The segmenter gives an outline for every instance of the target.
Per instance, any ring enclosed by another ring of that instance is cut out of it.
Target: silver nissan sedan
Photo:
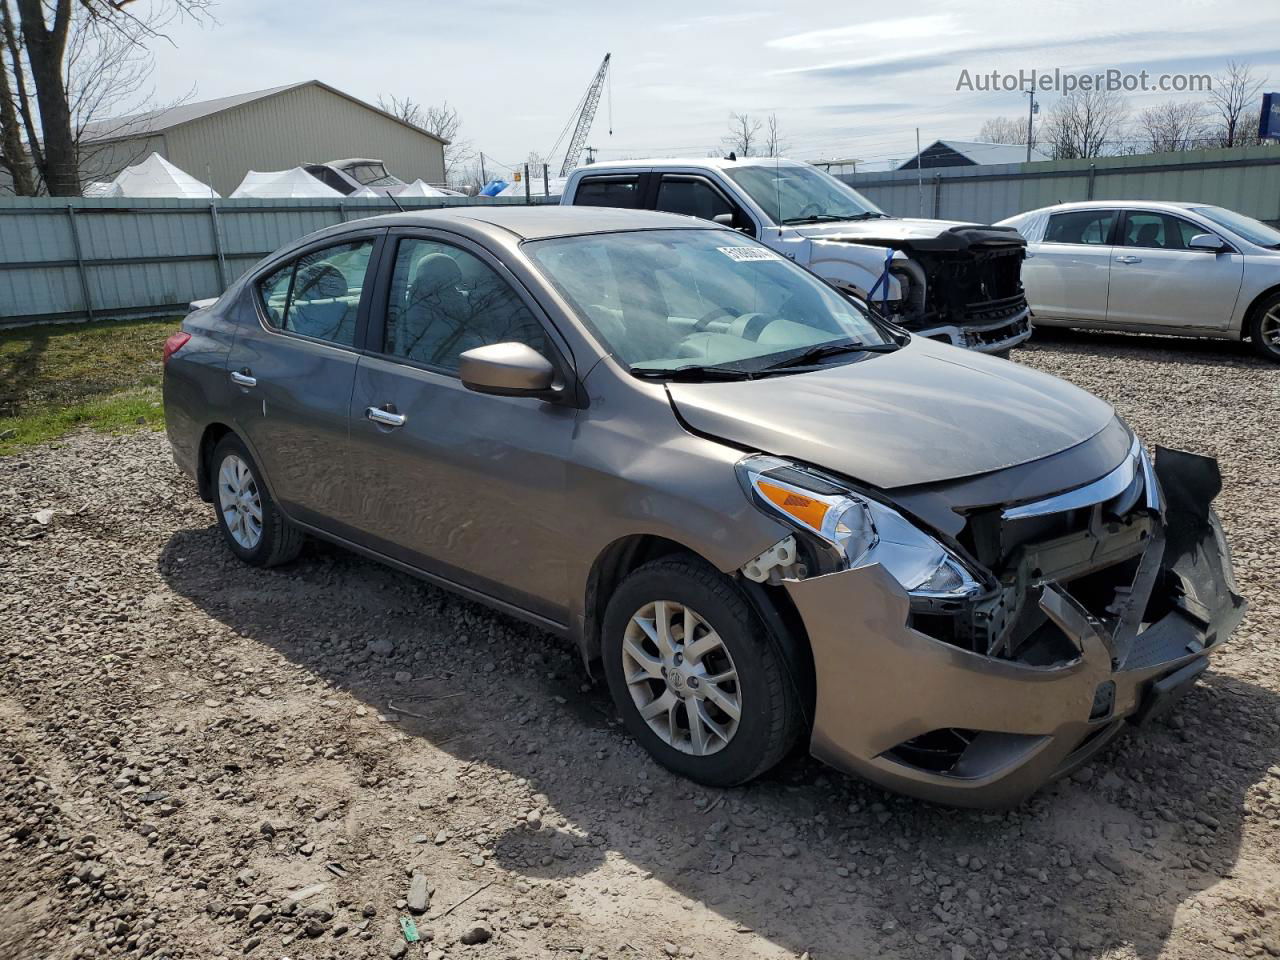
[[[1045,373],[909,335],[884,323],[795,263],[732,230],[688,217],[604,208],[488,206],[386,216],[329,227],[259,262],[214,303],[193,311],[165,346],[165,407],[174,457],[214,508],[229,550],[260,568],[293,560],[306,536],[322,537],[576,640],[589,669],[598,663],[628,729],[660,763],[705,785],[732,786],[762,775],[802,740],[819,759],[900,792],[961,806],[1008,806],[1086,761],[1127,725],[1161,715],[1191,686],[1243,615],[1221,527],[1210,505],[1221,485],[1215,460],[1163,448],[1152,458],[1107,403]]]

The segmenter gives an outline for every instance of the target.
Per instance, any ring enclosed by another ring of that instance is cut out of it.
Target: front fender
[[[814,240],[810,242],[809,268],[834,286],[854,292],[865,300],[882,276],[889,249],[884,247],[826,240]],[[902,288],[898,280],[890,273],[887,292],[882,283],[874,299],[901,300]],[[894,251],[893,260],[907,259],[901,253]]]

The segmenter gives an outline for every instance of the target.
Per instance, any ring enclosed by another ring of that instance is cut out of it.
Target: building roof
[[[87,123],[82,133],[84,142],[102,142],[158,134],[166,130],[306,86],[314,86],[355,103],[426,136],[443,143],[448,141],[368,103],[364,102],[318,80],[309,80],[276,87],[150,111],[127,117],[106,119]]]
[[[986,142],[943,139],[935,141],[922,151],[921,155],[927,154],[940,145],[963,156],[974,164],[979,165],[1017,163],[1027,162],[1027,148],[1025,144],[999,144]],[[1050,157],[1033,147],[1030,154],[1031,161],[1048,161]],[[913,169],[917,158],[913,156],[896,168],[901,170]]]

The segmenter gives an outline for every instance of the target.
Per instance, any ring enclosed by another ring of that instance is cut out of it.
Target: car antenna
[[[403,206],[399,202],[397,198],[393,194],[389,193],[386,196],[390,199],[399,211],[399,212],[403,213],[407,212]]]

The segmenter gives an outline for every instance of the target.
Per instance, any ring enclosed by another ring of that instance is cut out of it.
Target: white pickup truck
[[[919,335],[988,353],[1003,353],[1030,337],[1029,311],[1020,277],[1026,242],[1012,229],[946,221],[890,217],[846,184],[806,163],[775,158],[730,158],[667,159],[602,162],[575,169],[565,185],[561,204],[608,206],[658,210],[696,216],[734,227],[817,273],[833,285],[872,304],[895,323]]]

